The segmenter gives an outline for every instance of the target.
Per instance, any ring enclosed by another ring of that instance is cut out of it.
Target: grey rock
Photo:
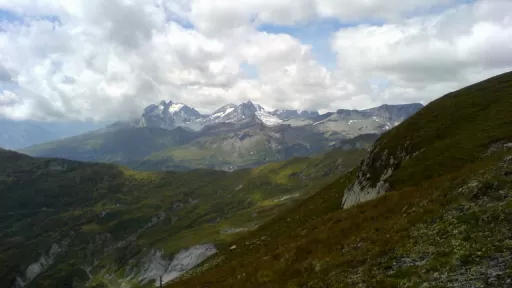
[[[368,201],[376,198],[390,191],[391,187],[386,181],[400,165],[404,161],[416,155],[410,152],[410,148],[407,142],[398,149],[397,155],[388,155],[387,151],[382,152],[377,143],[369,149],[369,152],[365,159],[360,166],[355,182],[345,190],[341,207],[347,208],[362,202]],[[372,173],[379,173],[374,170],[382,171],[380,175],[370,175]],[[372,183],[371,178],[375,179],[378,176],[378,180]]]

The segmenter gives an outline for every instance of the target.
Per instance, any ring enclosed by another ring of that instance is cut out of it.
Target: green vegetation
[[[392,175],[389,181],[392,187],[397,189],[403,187],[416,185],[422,181],[457,171],[466,165],[480,160],[491,144],[503,141],[512,142],[512,118],[510,114],[512,107],[512,73],[506,73],[449,94],[432,102],[400,125],[384,134],[379,139],[375,145],[376,149],[371,162],[375,163],[382,157],[385,152],[389,155],[395,155],[400,149],[411,155],[418,153],[416,156],[403,163],[404,167]],[[386,165],[373,165],[376,170],[372,172],[372,179],[378,179],[386,169]]]
[[[169,287],[424,287],[509,287],[512,244],[512,200],[512,119],[509,114],[512,109],[512,73],[507,73],[447,95],[431,103],[415,115],[380,138],[365,163],[314,194],[300,204],[232,243],[237,248],[225,250]],[[378,198],[343,210],[339,208],[344,191],[359,177],[366,177],[376,182],[390,167],[396,169],[388,180],[393,190]]]
[[[112,162],[123,164],[128,164],[134,161],[143,159],[154,152],[170,147],[182,145],[194,140],[197,136],[194,132],[188,131],[182,128],[177,128],[173,130],[169,130],[158,128],[124,128],[113,130],[106,129],[76,136],[29,147],[20,151],[24,153],[40,157],[54,157],[59,154],[59,158],[87,161]]]
[[[254,170],[249,169],[230,172],[207,170],[194,170],[186,172],[139,172],[109,164],[90,164],[58,159],[33,158],[11,151],[0,150],[0,263],[9,263],[0,267],[0,287],[12,287],[17,276],[24,281],[28,280],[25,274],[26,268],[44,255],[49,259],[52,245],[56,243],[61,251],[53,257],[54,263],[31,281],[29,287],[65,287],[70,283],[75,283],[73,287],[81,287],[90,280],[90,285],[103,285],[116,286],[127,282],[135,287],[139,282],[135,279],[127,280],[129,268],[137,266],[149,252],[160,250],[168,260],[181,249],[204,243],[214,243],[219,249],[226,248],[228,243],[267,221],[310,195],[358,163],[364,157],[365,151],[343,151],[339,149],[326,154],[279,163],[272,163]],[[242,228],[248,229],[238,233],[222,233],[223,229]]]

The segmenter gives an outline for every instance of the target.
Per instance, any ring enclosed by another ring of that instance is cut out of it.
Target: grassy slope
[[[434,101],[397,127],[384,134],[376,143],[378,150],[372,162],[376,162],[386,150],[388,155],[392,155],[407,142],[410,155],[422,150],[423,151],[405,163],[403,168],[396,172],[389,180],[392,187],[397,188],[415,185],[427,179],[433,178],[456,171],[461,168],[480,159],[482,154],[488,149],[490,144],[500,141],[512,139],[512,118],[510,114],[512,107],[512,72],[510,72],[467,87],[456,92],[451,93]],[[374,171],[372,176],[380,175],[384,171]]]
[[[75,160],[125,163],[142,159],[155,151],[170,147],[182,145],[191,141],[197,137],[196,133],[187,131],[181,128],[170,130],[158,128],[128,128],[112,131],[97,131],[29,147],[21,150],[22,153],[42,157],[56,157]]]
[[[236,171],[231,173],[207,170],[196,170],[188,172],[145,173],[107,164],[89,164],[65,160],[32,158],[14,152],[0,151],[0,236],[0,263],[9,263],[0,268],[0,287],[9,287],[15,275],[21,275],[26,267],[47,252],[53,243],[60,243],[68,236],[71,240],[68,250],[58,256],[55,264],[30,284],[35,287],[57,287],[71,281],[83,282],[88,278],[82,266],[91,267],[94,259],[98,261],[91,271],[98,272],[102,266],[118,277],[123,278],[123,266],[145,248],[162,249],[169,257],[180,249],[203,243],[213,243],[222,248],[225,244],[242,234],[221,234],[223,228],[249,228],[263,223],[284,209],[303,199],[360,161],[364,155],[363,151],[344,152],[339,150],[310,158],[301,158],[279,163],[272,163],[257,169]],[[105,255],[99,251],[105,245],[114,244],[134,234],[162,212],[167,216],[155,225],[146,229],[130,244]],[[92,255],[86,254],[88,243],[95,243]],[[108,233],[111,238],[102,242],[96,241]],[[280,200],[283,196],[295,196],[284,201]]]
[[[393,155],[409,141],[409,153],[421,152],[403,163],[389,179],[394,191],[374,200],[343,210],[338,209],[343,192],[356,177],[357,169],[316,193],[296,207],[233,243],[236,247],[217,256],[218,265],[213,261],[187,278],[172,284],[168,287],[421,287],[509,287],[512,274],[512,233],[509,228],[512,224],[512,161],[509,157],[512,153],[501,146],[494,153],[486,154],[490,146],[501,141],[512,142],[512,73],[507,73],[450,94],[433,102],[401,125],[385,134],[377,141],[371,173],[377,180],[384,171],[378,165],[381,155]]]

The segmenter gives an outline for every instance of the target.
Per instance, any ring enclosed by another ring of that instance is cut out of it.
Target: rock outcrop
[[[343,208],[347,208],[362,202],[374,199],[391,190],[391,187],[387,180],[402,163],[414,155],[411,151],[409,143],[406,143],[397,150],[396,153],[391,154],[386,150],[381,149],[378,142],[369,148],[369,151],[367,156],[360,166],[355,182],[345,190],[342,205]]]
[[[138,279],[142,283],[147,283],[150,281],[155,281],[155,286],[159,286],[160,277],[162,277],[162,283],[167,283],[175,279],[184,273],[188,271],[218,251],[213,244],[203,244],[194,246],[187,249],[184,249],[177,253],[171,261],[165,259],[161,251],[153,251],[147,255],[147,257],[141,262],[142,270]]]

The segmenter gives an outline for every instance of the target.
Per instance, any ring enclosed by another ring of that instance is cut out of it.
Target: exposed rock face
[[[212,244],[206,244],[194,246],[188,249],[180,251],[174,258],[162,278],[163,282],[166,283],[173,280],[182,274],[186,272],[194,267],[209,257],[217,252],[216,247]]]
[[[202,245],[197,245],[190,248],[181,250],[178,254],[175,255],[172,261],[165,260],[161,251],[151,251],[141,264],[143,265],[141,274],[138,279],[143,283],[146,283],[150,281],[155,281],[155,286],[159,286],[160,275],[162,278],[162,282],[165,283],[170,282],[191,269],[218,251],[213,244],[204,244]]]
[[[187,126],[191,122],[203,117],[197,110],[180,103],[161,101],[158,105],[154,104],[145,108],[139,123],[138,125],[144,127],[156,127],[168,129],[172,129],[181,126]]]
[[[344,193],[342,204],[342,208],[347,208],[362,202],[374,199],[389,191],[391,188],[387,181],[394,171],[399,168],[402,162],[413,156],[410,150],[408,143],[399,148],[395,155],[389,155],[388,151],[381,151],[378,142],[370,147],[368,156],[364,160],[359,169],[356,180],[352,185],[348,187]]]
[[[170,262],[164,259],[161,251],[152,251],[144,258],[140,265],[142,266],[142,271],[139,277],[139,279],[142,283],[146,283],[152,280],[156,281],[159,280],[159,277],[164,275]]]
[[[55,259],[62,251],[66,249],[69,243],[70,239],[66,238],[60,243],[60,247],[58,244],[54,243],[47,254],[43,254],[37,261],[29,265],[26,270],[23,279],[17,276],[16,282],[12,288],[19,288],[24,287],[27,285],[36,277],[51,265],[53,264]]]

